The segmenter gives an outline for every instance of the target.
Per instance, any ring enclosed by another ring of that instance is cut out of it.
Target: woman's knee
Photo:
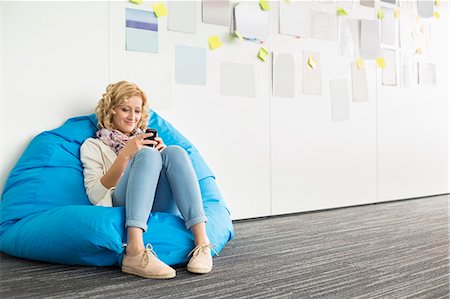
[[[173,156],[177,157],[180,156],[184,157],[188,157],[188,155],[186,151],[181,147],[177,145],[169,145],[171,146],[167,146],[162,153],[171,157]]]
[[[156,148],[148,147],[147,146],[143,148],[137,153],[136,154],[134,158],[134,161],[138,163],[149,164],[153,166],[157,166],[161,167],[162,165],[162,159],[161,154],[158,150],[154,149]]]

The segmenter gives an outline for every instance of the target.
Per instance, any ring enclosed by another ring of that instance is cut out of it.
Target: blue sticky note
[[[204,48],[188,46],[180,45],[175,45],[175,79],[176,83],[186,84],[201,85],[206,85],[206,49]]]

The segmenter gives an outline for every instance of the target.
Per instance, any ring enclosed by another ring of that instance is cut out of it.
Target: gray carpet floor
[[[190,274],[182,267],[177,268],[177,278],[170,280],[149,280],[123,274],[115,267],[91,267],[58,265],[18,259],[1,253],[0,298],[210,298],[450,298],[449,217],[449,195],[430,197],[324,211],[234,222],[236,236],[215,259],[215,266],[212,273],[205,275]]]

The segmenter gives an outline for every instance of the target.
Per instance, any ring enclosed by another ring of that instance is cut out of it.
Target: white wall
[[[298,40],[278,34],[278,3],[271,2],[271,39],[264,47],[275,52],[293,52],[296,59],[296,97],[292,99],[271,97],[271,62],[261,63],[256,57],[259,45],[228,38],[228,27],[201,23],[201,2],[197,2],[197,34],[190,34],[167,31],[167,18],[159,19],[159,54],[125,52],[124,7],[150,9],[155,2],[146,2],[138,7],[126,1],[100,2],[22,2],[2,1],[1,6],[1,81],[2,85],[1,96],[1,183],[2,188],[8,174],[32,137],[40,132],[60,125],[69,117],[91,113],[108,83],[124,79],[136,81],[153,100],[155,110],[169,120],[198,147],[215,173],[221,190],[232,211],[234,219],[311,210],[445,193],[449,192],[449,153],[448,58],[448,1],[441,1],[441,21],[433,22],[429,49],[434,49],[422,59],[438,63],[438,85],[433,87],[418,86],[410,88],[381,86],[379,72],[372,61],[366,61],[370,98],[368,102],[350,104],[350,122],[332,122],[328,85],[329,79],[346,78],[350,81],[349,59],[338,56],[336,42],[307,39]],[[207,85],[203,86],[176,84],[174,78],[174,47],[178,44],[208,48],[207,37],[218,34],[225,46],[213,51],[207,49]],[[250,63],[256,68],[256,98],[243,98],[220,95],[220,65],[222,61]],[[321,53],[323,65],[322,84],[325,92],[320,96],[306,96],[301,93],[301,62],[303,50],[315,50]],[[374,18],[372,11],[362,7],[356,1],[344,3],[352,16]],[[310,3],[315,7],[333,12],[336,7],[322,3]],[[170,107],[160,106],[160,102],[170,102]]]

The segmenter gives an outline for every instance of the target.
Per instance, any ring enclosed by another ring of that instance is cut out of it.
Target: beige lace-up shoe
[[[175,270],[158,259],[150,244],[147,244],[146,248],[137,255],[135,256],[127,256],[125,253],[122,263],[122,272],[139,276],[147,278],[162,279],[166,279],[173,278],[177,275]]]
[[[212,260],[211,251],[212,249],[218,256],[218,254],[213,248],[217,245],[205,244],[198,245],[190,252],[188,256],[192,255],[191,259],[187,265],[187,270],[192,273],[203,274],[211,272],[213,264]]]

